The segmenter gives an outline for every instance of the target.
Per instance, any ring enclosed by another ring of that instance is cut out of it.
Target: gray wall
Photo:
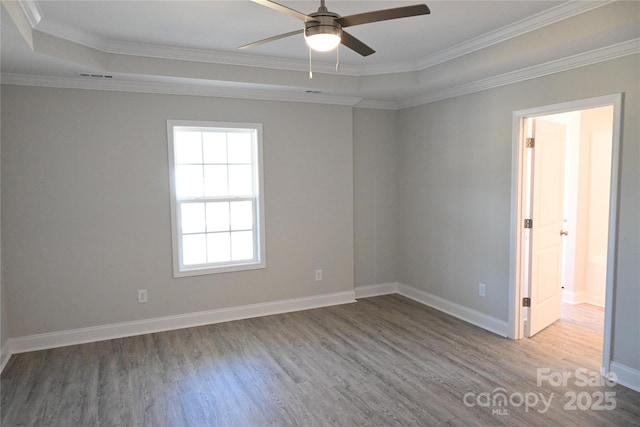
[[[508,320],[508,289],[511,189],[512,113],[518,110],[621,92],[625,92],[620,191],[617,275],[614,306],[613,360],[635,369],[640,369],[640,289],[638,285],[640,258],[640,105],[640,55],[634,55],[524,82],[400,111],[398,116],[399,144],[398,162],[399,214],[398,278],[403,283],[503,320]],[[487,283],[486,298],[478,297],[478,282]]]
[[[5,86],[2,95],[2,227],[6,296],[11,301],[9,331],[14,337],[272,301],[353,290],[353,120],[351,107],[97,91]],[[177,279],[172,278],[171,239],[166,119],[186,119],[263,123],[266,218],[266,269]],[[137,289],[149,289],[149,303],[137,305]],[[314,269],[324,270],[324,281],[314,281]],[[332,124],[318,131],[318,124]]]
[[[393,282],[397,280],[397,171],[397,148],[396,144],[397,128],[397,111],[363,109],[355,108],[354,113],[354,194],[355,234],[354,238],[355,254],[355,286]]]

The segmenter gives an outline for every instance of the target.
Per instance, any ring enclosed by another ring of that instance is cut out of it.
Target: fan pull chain
[[[338,45],[336,49],[336,58],[337,56],[336,63],[336,72],[339,72],[340,61],[339,58],[339,52],[340,46]]]
[[[312,64],[312,55],[311,48],[309,48],[309,80],[313,79]]]

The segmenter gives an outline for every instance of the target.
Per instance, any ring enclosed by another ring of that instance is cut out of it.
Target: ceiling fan
[[[376,53],[373,49],[347,32],[343,28],[364,24],[381,21],[429,14],[431,10],[424,4],[394,8],[363,13],[342,17],[336,13],[329,11],[325,5],[325,0],[320,0],[320,6],[317,11],[308,15],[270,0],[251,0],[257,3],[277,11],[304,21],[304,37],[310,48],[322,52],[329,51],[337,47],[341,43],[364,57]],[[298,30],[257,41],[240,47],[240,49],[249,48],[291,36],[300,34],[301,30]]]

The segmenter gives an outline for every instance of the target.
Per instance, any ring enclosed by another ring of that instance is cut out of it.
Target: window
[[[175,277],[226,272],[265,267],[264,250],[264,231],[261,135],[261,124],[251,124],[176,121],[168,120],[169,163],[171,175],[171,191],[174,273]]]

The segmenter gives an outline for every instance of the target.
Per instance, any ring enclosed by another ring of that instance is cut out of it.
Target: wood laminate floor
[[[594,332],[566,321],[559,321],[533,338],[517,341],[505,339],[401,296],[394,295],[364,299],[344,305],[14,355],[1,376],[1,426],[283,426],[384,426],[388,425],[411,426],[546,426],[640,425],[640,394],[621,386],[582,386],[575,373],[597,373],[602,343]],[[565,383],[554,384],[546,379],[537,384],[537,368],[546,369],[548,380],[570,375]]]

